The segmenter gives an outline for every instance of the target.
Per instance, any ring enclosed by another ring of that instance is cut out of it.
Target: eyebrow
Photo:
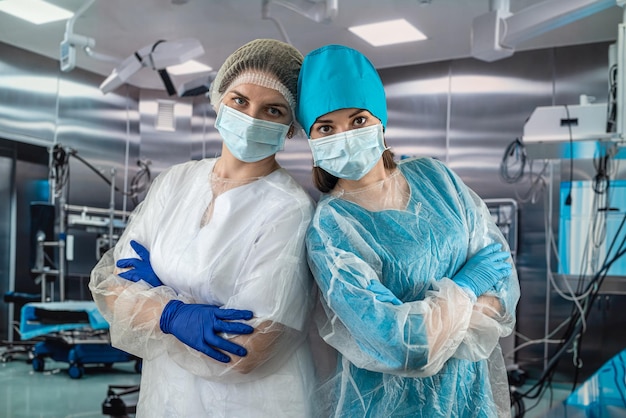
[[[333,121],[329,119],[321,119],[319,118],[315,120],[314,124],[321,123],[332,123]],[[358,109],[357,111],[349,115],[349,118],[351,118],[363,112],[364,111],[366,111],[366,109]]]
[[[249,97],[238,90],[237,89],[233,89],[229,91],[229,93],[234,94],[238,96],[240,96],[248,101],[250,101]],[[289,109],[289,106],[283,103],[277,102],[279,103],[266,103],[267,106],[274,107],[280,107],[287,110]]]
[[[240,91],[236,89],[231,89],[233,90],[230,90],[226,93],[228,94],[240,96],[246,99],[249,99],[247,95],[244,94]]]

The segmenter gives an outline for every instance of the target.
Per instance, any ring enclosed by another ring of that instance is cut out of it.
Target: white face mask
[[[352,130],[314,140],[308,139],[312,152],[315,166],[319,167],[338,178],[354,180],[359,180],[372,169],[381,157],[385,149],[382,123],[371,126]]]
[[[215,127],[220,133],[227,147],[234,157],[245,162],[256,162],[268,157],[283,149],[285,139],[289,130],[289,125],[262,120],[253,118],[241,112],[222,104],[220,107],[215,123]]]

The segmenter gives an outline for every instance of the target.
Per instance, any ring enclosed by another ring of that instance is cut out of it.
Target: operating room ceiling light
[[[0,3],[0,11],[7,13],[19,18],[35,24],[42,24],[71,18],[73,13],[65,9],[40,0],[2,0]]]
[[[387,21],[350,27],[349,30],[366,41],[374,47],[424,40],[428,38],[424,34],[404,19],[396,19]]]
[[[151,68],[159,73],[170,95],[176,92],[169,76],[169,70],[165,69],[182,64],[204,53],[204,49],[198,40],[191,38],[187,38],[174,41],[169,41],[159,40],[136,51],[120,63],[100,86],[100,90],[106,94],[118,88],[142,68]]]
[[[172,75],[179,75],[194,74],[206,72],[210,72],[213,68],[194,60],[191,60],[177,65],[167,67],[167,71]]]

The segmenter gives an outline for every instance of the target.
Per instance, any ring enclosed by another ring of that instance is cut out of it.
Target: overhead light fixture
[[[69,19],[73,16],[72,12],[62,8],[40,0],[4,0],[0,2],[0,11],[1,11],[34,24],[42,24],[56,21]]]
[[[151,45],[148,45],[136,51],[124,60],[113,71],[104,81],[100,86],[100,90],[105,94],[110,92],[119,87],[142,68],[150,68],[158,72],[164,84],[169,95],[173,95],[177,92],[170,77],[168,68],[180,65],[204,53],[204,49],[198,40],[191,38],[187,38],[174,41],[168,41],[160,40]]]
[[[172,66],[167,67],[167,71],[172,75],[179,76],[177,75],[198,74],[196,73],[210,72],[213,68],[194,60],[191,60],[184,63]]]
[[[424,34],[404,19],[398,19],[387,21],[350,27],[349,30],[366,41],[374,47],[424,40],[428,38]]]

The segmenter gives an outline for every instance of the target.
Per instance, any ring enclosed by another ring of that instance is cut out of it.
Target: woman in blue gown
[[[396,163],[382,136],[388,122],[383,84],[369,60],[358,51],[339,45],[328,45],[306,55],[298,82],[298,119],[308,135],[314,161],[314,183],[322,193],[306,238],[309,264],[322,294],[317,326],[323,339],[338,351],[337,367],[320,389],[324,409],[319,416],[356,417],[493,417],[510,415],[509,393],[505,365],[498,341],[513,332],[520,287],[507,244],[483,201],[440,161],[430,158],[416,158]]]

